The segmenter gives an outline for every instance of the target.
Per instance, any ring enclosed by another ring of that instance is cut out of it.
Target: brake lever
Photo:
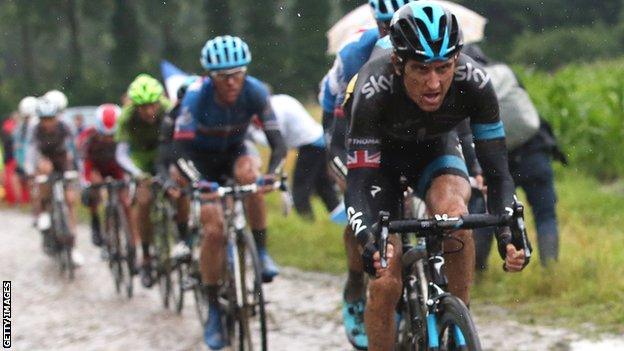
[[[383,211],[379,211],[379,219],[378,223],[379,233],[378,237],[379,243],[379,247],[381,268],[388,268],[387,253],[387,248],[389,233],[388,227],[389,223],[389,212]]]
[[[532,248],[531,244],[527,235],[526,227],[524,219],[524,205],[515,198],[513,206],[513,215],[512,238],[512,242],[516,249],[520,250],[524,250],[525,257],[525,261],[524,266],[525,267],[529,264],[532,253]]]

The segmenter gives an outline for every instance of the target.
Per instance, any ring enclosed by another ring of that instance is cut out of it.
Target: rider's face
[[[137,106],[137,111],[140,118],[142,120],[149,123],[155,123],[157,114],[158,114],[160,108],[160,104],[158,103],[152,103],[150,104],[146,104]]]
[[[443,61],[436,61],[429,63],[422,63],[412,59],[408,59],[404,66],[403,75],[403,83],[408,96],[424,111],[428,112],[432,112],[439,109],[453,80],[456,63],[456,57]]]
[[[216,93],[218,101],[226,105],[233,105],[239,97],[244,84],[247,69],[243,68],[238,69],[225,72],[219,72],[219,71],[211,73],[211,77],[214,83]]]

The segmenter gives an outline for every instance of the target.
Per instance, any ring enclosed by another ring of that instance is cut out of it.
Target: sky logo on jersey
[[[487,84],[490,80],[490,78],[485,71],[478,67],[476,67],[471,63],[469,62],[464,65],[458,66],[455,75],[455,79],[459,81],[471,81],[475,82],[479,84],[479,89],[483,89]]]
[[[390,91],[392,86],[393,76],[381,75],[377,77],[373,76],[369,77],[368,82],[363,86],[361,91],[365,96],[368,99],[378,93],[382,91]]]
[[[361,150],[357,150],[353,151],[350,151],[348,155],[347,164],[347,169],[368,168],[379,168],[380,164],[381,156],[381,152],[377,151]]]

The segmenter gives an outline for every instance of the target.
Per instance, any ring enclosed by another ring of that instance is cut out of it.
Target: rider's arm
[[[37,167],[37,163],[40,156],[39,150],[37,146],[38,144],[34,137],[31,137],[28,143],[25,144],[24,170],[27,175],[31,176],[35,175],[35,172]]]
[[[117,144],[115,155],[117,163],[127,172],[134,176],[139,176],[144,172],[140,168],[136,166],[136,165],[130,156],[130,148],[129,143],[125,142],[121,142]]]
[[[508,167],[508,154],[505,141],[505,133],[502,122],[499,117],[499,111],[497,99],[491,83],[487,83],[480,91],[473,88],[472,92],[477,93],[474,97],[475,105],[474,109],[471,113],[471,127],[475,142],[476,155],[483,169],[483,173],[488,185],[488,208],[490,213],[501,214],[511,209],[514,198],[515,186]],[[510,229],[506,227],[497,232],[497,236],[499,252],[504,259],[505,256],[505,245],[511,241]]]
[[[372,232],[372,226],[375,222],[374,203],[376,195],[378,199],[380,194],[371,192],[372,187],[378,185],[378,180],[380,176],[381,146],[381,131],[380,118],[382,114],[383,98],[382,94],[376,95],[367,100],[360,92],[361,88],[356,82],[355,76],[347,91],[345,110],[351,113],[351,122],[346,136],[347,140],[347,186],[345,194],[345,202],[350,225],[360,244],[364,247],[371,244],[374,240]],[[365,83],[366,79],[361,79]]]
[[[279,129],[278,123],[270,103],[268,92],[263,88],[256,97],[258,116],[271,150],[268,169],[269,174],[273,173],[282,165],[287,153],[287,147]]]

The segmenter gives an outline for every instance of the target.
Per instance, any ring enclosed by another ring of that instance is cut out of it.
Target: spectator
[[[463,52],[485,66],[496,91],[507,136],[509,155],[509,168],[516,185],[524,190],[535,219],[538,242],[538,248],[541,264],[545,266],[551,261],[557,261],[559,253],[559,234],[556,211],[556,196],[552,164],[553,158],[566,165],[567,161],[557,145],[556,140],[548,123],[540,118],[526,91],[508,66],[500,63],[492,63],[475,44],[465,46]],[[476,253],[476,270],[484,270],[487,265],[487,260],[491,246],[493,230],[474,230]],[[476,212],[474,206],[470,212]]]
[[[8,203],[11,205],[22,202],[21,196],[22,192],[19,178],[16,172],[17,164],[14,156],[13,147],[13,134],[17,125],[18,113],[13,111],[3,123],[0,137],[2,140],[4,173],[3,171],[3,182],[5,190],[5,197]]]
[[[310,202],[310,198],[313,192],[319,195],[327,210],[331,212],[340,204],[333,182],[329,175],[327,167],[325,142],[321,125],[312,118],[301,103],[291,96],[281,94],[271,96],[271,103],[282,134],[289,149],[298,149],[298,155],[294,172],[292,190],[294,206],[299,215],[313,219],[313,214]],[[262,134],[258,128],[251,128],[254,141],[266,144]]]

